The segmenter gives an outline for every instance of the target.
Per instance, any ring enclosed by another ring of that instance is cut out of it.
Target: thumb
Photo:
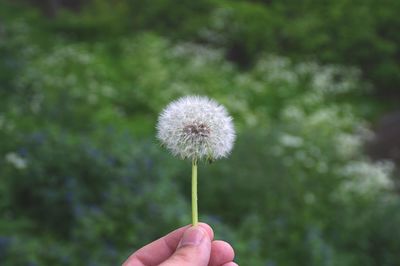
[[[163,262],[160,266],[207,266],[209,262],[210,258],[211,248],[211,240],[207,232],[200,226],[195,226],[187,229],[184,234],[174,254],[167,260]]]

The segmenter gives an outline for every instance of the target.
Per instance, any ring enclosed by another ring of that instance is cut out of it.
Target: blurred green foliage
[[[399,265],[400,233],[397,229],[400,219],[400,199],[393,191],[390,162],[372,162],[363,154],[362,144],[371,135],[361,114],[371,112],[368,105],[353,103],[356,98],[369,92],[370,86],[358,68],[306,60],[306,56],[316,52],[320,61],[355,65],[364,70],[363,60],[373,60],[371,54],[383,60],[367,71],[378,71],[383,64],[394,67],[378,77],[385,81],[398,78],[390,73],[399,66],[391,60],[394,53],[390,43],[398,41],[396,36],[378,39],[368,27],[382,23],[381,17],[394,21],[387,26],[388,33],[398,22],[390,6],[367,0],[362,8],[350,1],[304,2],[300,7],[298,2],[252,1],[183,1],[174,8],[162,1],[147,2],[125,0],[110,4],[105,1],[95,1],[77,14],[61,11],[58,18],[51,20],[42,17],[32,8],[1,4],[0,63],[0,265],[118,265],[134,250],[175,228],[189,222],[190,165],[172,157],[157,144],[154,128],[159,111],[174,98],[189,94],[208,95],[223,103],[234,117],[239,137],[231,157],[210,165],[202,164],[199,169],[200,217],[214,227],[217,236],[230,241],[235,248],[238,262],[245,265],[386,266]],[[370,37],[377,46],[363,45]],[[278,56],[270,52],[286,52],[289,57]],[[248,67],[245,71],[231,60]],[[290,25],[285,17],[294,18]]]
[[[193,1],[187,0],[176,2],[157,0],[150,4],[142,1],[132,0],[106,1],[102,0],[93,0],[90,6],[83,5],[80,16],[62,12],[60,22],[53,23],[53,28],[73,38],[100,39],[105,35],[151,30],[175,40],[190,41],[224,49],[226,58],[244,68],[251,67],[264,52],[275,53],[293,58],[297,61],[312,60],[322,63],[331,63],[357,67],[362,70],[363,77],[375,85],[376,94],[383,96],[398,95],[400,66],[399,62],[400,52],[399,48],[400,38],[397,33],[400,23],[397,13],[400,8],[400,2],[395,0],[374,1],[370,0],[360,2],[345,0],[335,1],[257,0],[253,1],[235,0],[213,0]]]

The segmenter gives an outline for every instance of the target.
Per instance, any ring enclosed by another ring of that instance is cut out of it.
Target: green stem
[[[198,160],[194,159],[192,161],[192,225],[195,226],[198,224],[198,206],[197,187],[197,161]]]

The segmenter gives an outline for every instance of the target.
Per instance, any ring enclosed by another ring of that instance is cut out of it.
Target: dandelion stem
[[[198,224],[198,206],[197,187],[197,161],[198,160],[194,159],[192,161],[192,225],[195,226]]]

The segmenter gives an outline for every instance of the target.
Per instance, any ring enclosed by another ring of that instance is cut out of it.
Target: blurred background
[[[199,204],[201,220],[212,225],[218,237],[231,242],[235,249],[238,264],[259,266],[389,266],[400,265],[400,176],[399,172],[400,156],[400,0],[333,1],[289,0],[169,0],[140,1],[135,0],[1,0],[0,7],[0,264],[5,266],[68,265],[120,265],[132,251],[174,229],[190,222],[190,163],[174,158],[161,148],[155,137],[155,126],[158,114],[167,103],[181,96],[191,94],[207,95],[225,105],[233,116],[238,135],[232,156],[210,165],[199,165]]]

